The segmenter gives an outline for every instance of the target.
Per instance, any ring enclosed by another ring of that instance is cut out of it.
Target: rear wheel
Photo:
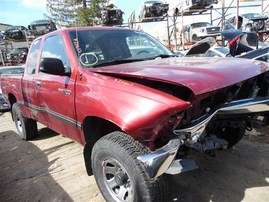
[[[12,116],[15,123],[16,127],[19,137],[23,140],[29,140],[37,136],[38,133],[37,124],[35,120],[24,117],[19,106],[19,104],[15,103],[12,107]]]
[[[148,174],[142,166],[136,156],[147,153],[149,151],[139,143],[126,134],[121,132],[113,132],[102,138],[94,145],[91,158],[93,171],[97,184],[106,201],[133,201],[137,202],[142,201],[164,201],[164,180],[162,175],[156,179],[150,179]]]

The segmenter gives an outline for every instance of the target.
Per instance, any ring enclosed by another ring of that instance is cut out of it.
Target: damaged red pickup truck
[[[27,140],[38,136],[37,121],[58,132],[70,137],[84,146],[84,154],[86,167],[88,174],[94,174],[97,183],[106,201],[165,201],[165,174],[176,174],[197,168],[195,162],[186,158],[187,151],[191,149],[206,153],[218,149],[226,149],[236,144],[242,137],[246,130],[251,130],[253,117],[268,114],[269,108],[269,97],[268,93],[269,79],[269,65],[263,62],[232,58],[178,58],[155,39],[143,32],[121,28],[97,27],[87,27],[58,30],[37,38],[32,44],[27,58],[25,71],[22,77],[1,77],[1,83],[4,96],[9,101],[13,118],[21,138]]]

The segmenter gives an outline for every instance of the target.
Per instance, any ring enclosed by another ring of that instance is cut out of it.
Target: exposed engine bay
[[[187,110],[179,125],[171,133],[163,137],[159,148],[155,151],[146,155],[139,156],[138,158],[148,170],[153,179],[163,173],[172,174],[176,174],[199,168],[192,159],[186,158],[189,149],[193,149],[203,153],[214,154],[214,150],[219,149],[226,149],[238,143],[245,133],[246,130],[251,130],[253,120],[259,115],[269,116],[269,97],[268,88],[269,84],[268,79],[269,73],[267,72],[258,76],[218,91],[213,94],[211,92],[210,96],[202,95],[195,98],[190,95],[190,100],[193,106]],[[160,166],[156,169],[156,163],[160,164],[159,160],[163,160]],[[153,156],[156,161],[150,162]]]
[[[163,136],[161,140],[156,143],[158,148],[162,146],[170,140],[172,135],[180,136],[181,139],[188,139],[185,144],[189,147],[197,150],[203,152],[230,147],[234,145],[242,138],[245,133],[245,130],[251,130],[253,119],[259,115],[263,115],[264,114],[254,113],[233,114],[226,113],[222,114],[214,113],[217,109],[228,103],[239,100],[252,99],[260,97],[269,97],[269,71],[258,76],[257,76],[217,91],[195,96],[190,89],[183,86],[178,86],[170,84],[142,79],[126,78],[121,78],[123,79],[142,84],[169,94],[181,99],[182,100],[190,102],[192,106],[184,112],[184,115],[180,122],[175,129],[175,131],[190,127],[210,117],[210,121],[207,122],[203,131],[198,134],[193,134],[188,137],[185,137],[186,133],[176,132],[171,131],[171,133]],[[211,117],[213,112],[214,116]]]

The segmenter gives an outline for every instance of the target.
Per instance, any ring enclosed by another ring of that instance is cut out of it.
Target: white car
[[[209,23],[210,22],[196,22],[198,23],[194,23],[184,26],[184,36],[187,41],[192,42],[196,42],[207,37],[216,37],[220,35],[220,26],[214,26]]]

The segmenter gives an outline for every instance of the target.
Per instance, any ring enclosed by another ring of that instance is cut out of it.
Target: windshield
[[[69,34],[71,39],[79,61],[82,66],[88,68],[98,66],[99,68],[103,64],[113,63],[116,64],[115,61],[122,61],[129,62],[153,59],[159,56],[173,56],[173,53],[170,51],[157,40],[149,35],[143,32],[132,30],[84,30],[80,31],[71,31]]]
[[[38,21],[34,21],[32,24],[32,25],[41,24],[50,24],[50,21],[48,20],[36,20]]]
[[[6,31],[20,29],[22,27],[19,26],[10,26],[6,28]]]
[[[207,22],[201,22],[199,23],[194,23],[191,25],[193,29],[194,28],[205,27],[211,26],[211,24]]]
[[[242,14],[242,16],[244,16],[246,18],[255,18],[266,17],[258,13],[245,13],[247,14]]]

